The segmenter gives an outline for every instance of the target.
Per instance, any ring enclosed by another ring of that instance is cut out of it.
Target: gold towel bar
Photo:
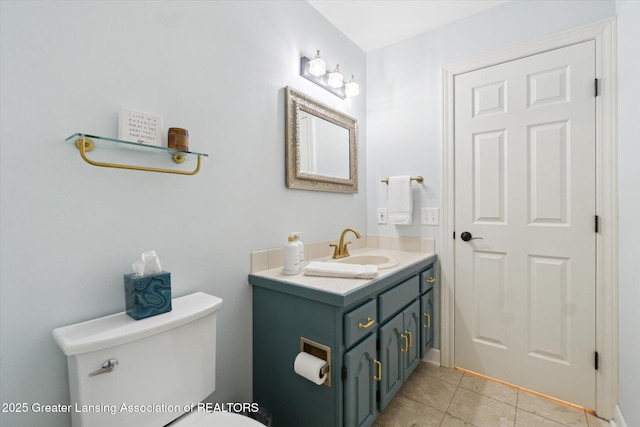
[[[422,176],[413,177],[413,175],[410,179],[414,181],[417,181],[418,183],[422,183],[424,179],[423,178]],[[382,179],[381,182],[388,184],[389,182],[389,178],[385,178],[387,179]]]

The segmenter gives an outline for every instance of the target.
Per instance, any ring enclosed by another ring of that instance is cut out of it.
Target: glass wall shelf
[[[107,167],[154,172],[169,173],[187,175],[194,175],[199,172],[201,165],[201,157],[208,157],[208,154],[190,151],[186,151],[116,139],[107,137],[91,135],[82,133],[76,133],[64,139],[67,142],[74,142],[80,152],[81,157],[88,163],[95,166]],[[101,162],[89,159],[86,154],[98,147],[107,149],[122,148],[137,151],[144,151],[149,154],[159,154],[164,156],[169,155],[175,163],[182,163],[186,160],[193,159],[197,159],[197,164],[194,171],[162,168],[114,163]]]

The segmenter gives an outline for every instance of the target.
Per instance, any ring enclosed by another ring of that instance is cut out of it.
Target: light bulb
[[[359,93],[359,85],[355,81],[354,75],[352,75],[351,80],[345,84],[345,95],[348,97],[353,97],[358,95]]]
[[[337,89],[343,86],[344,79],[342,75],[339,71],[339,65],[336,65],[336,67],[333,72],[331,72],[328,76],[328,85],[333,88]]]
[[[309,74],[316,76],[321,76],[326,74],[326,62],[321,59],[320,55],[320,51],[318,49],[315,59],[311,60],[308,64],[309,68]]]

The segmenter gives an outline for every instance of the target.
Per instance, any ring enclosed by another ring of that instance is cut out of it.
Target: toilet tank
[[[140,320],[134,320],[124,312],[53,330],[54,340],[67,356],[70,388],[72,427],[157,427],[165,425],[188,410],[190,406],[205,399],[215,388],[216,316],[223,302],[220,298],[199,292],[172,300],[172,311]],[[110,372],[89,376],[102,369],[103,363],[111,359],[117,359],[117,367]]]

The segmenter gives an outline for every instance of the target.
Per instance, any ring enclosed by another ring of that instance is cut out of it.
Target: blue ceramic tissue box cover
[[[171,311],[171,280],[169,272],[162,272],[141,276],[133,274],[124,274],[124,281],[126,305],[126,313],[130,316],[137,320]]]

